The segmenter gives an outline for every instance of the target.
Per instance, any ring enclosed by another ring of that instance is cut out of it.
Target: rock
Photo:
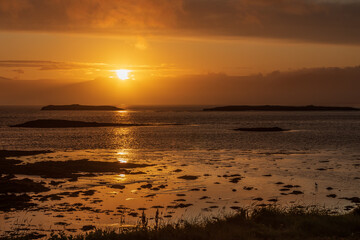
[[[281,192],[285,191],[289,191],[291,190],[287,188],[283,188],[278,191],[283,191]]]
[[[150,194],[143,197],[149,198],[147,197],[153,197],[157,195],[155,194]]]
[[[209,199],[211,197],[205,196],[204,196],[200,198],[200,200]]]
[[[352,202],[353,203],[360,203],[360,198],[359,197],[355,197],[347,198],[349,197],[346,197],[342,198],[339,199],[345,199]]]
[[[139,187],[144,188],[152,188],[152,184],[149,183],[149,184],[142,185]]]
[[[128,214],[128,215],[134,217],[138,217],[138,213],[136,212],[131,212],[129,213]]]
[[[27,178],[19,180],[15,179],[9,179],[0,177],[0,193],[18,193],[35,192],[33,193],[46,192],[51,190],[43,185],[45,184],[35,182],[32,180]]]
[[[54,181],[52,180],[49,184],[53,186],[57,186],[63,183],[66,183],[63,181]]]
[[[187,204],[182,203],[178,204],[174,206],[166,206],[169,208],[176,208],[174,209],[181,208],[186,208],[193,205],[194,204]]]
[[[198,179],[198,176],[186,175],[178,177],[179,179],[190,180],[194,180]]]
[[[9,211],[13,209],[18,210],[22,210],[31,207],[38,205],[30,202],[32,198],[28,195],[27,194],[17,195],[13,194],[7,195],[0,195],[0,211]]]
[[[328,169],[322,168],[317,168],[316,170],[320,171],[324,171]]]
[[[238,206],[231,206],[230,208],[234,210],[238,210],[242,208]]]
[[[71,225],[69,223],[63,222],[55,222],[54,225],[65,226]]]
[[[177,202],[185,202],[187,200],[185,199],[177,199],[173,201]]]
[[[27,175],[35,175],[40,176],[44,178],[77,178],[83,176],[92,177],[97,176],[93,173],[123,173],[132,174],[126,169],[150,166],[146,164],[124,163],[114,162],[90,161],[87,159],[82,160],[54,161],[42,161],[31,163],[22,164],[18,164],[18,162],[14,163],[3,165],[0,160],[0,173],[18,174]]]
[[[230,179],[229,183],[230,182],[233,183],[237,183],[243,178],[239,177],[237,177]]]
[[[80,229],[83,231],[88,231],[96,229],[97,228],[93,225],[85,225]]]
[[[298,194],[305,194],[301,191],[294,191],[288,194],[300,195]]]
[[[95,190],[86,190],[88,191],[84,191],[83,190],[82,195],[86,196],[90,196],[94,195],[94,193],[98,191]]]
[[[119,184],[115,184],[111,186],[111,188],[118,189],[123,189],[126,187],[123,185]]]
[[[335,194],[330,194],[328,195],[327,196],[327,197],[332,198],[336,198],[338,196]]]

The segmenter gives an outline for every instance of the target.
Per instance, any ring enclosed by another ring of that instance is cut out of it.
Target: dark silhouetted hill
[[[311,105],[307,106],[278,106],[270,105],[254,106],[242,105],[240,106],[226,106],[210,108],[202,109],[205,111],[359,111],[360,109],[355,108],[351,107],[342,107],[320,106],[315,106]]]
[[[113,106],[95,106],[85,105],[74,104],[70,105],[50,105],[42,107],[41,110],[65,110],[80,111],[84,110],[89,111],[113,111],[124,110],[124,109]]]

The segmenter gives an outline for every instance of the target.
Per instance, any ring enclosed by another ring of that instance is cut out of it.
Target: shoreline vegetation
[[[152,239],[163,240],[177,240],[192,239],[201,240],[250,239],[254,240],[261,239],[360,239],[360,208],[358,207],[349,213],[343,214],[333,213],[331,210],[318,207],[313,207],[295,206],[288,208],[281,208],[277,206],[267,207],[250,209],[238,208],[235,214],[219,217],[215,217],[204,219],[196,219],[192,221],[182,220],[175,223],[167,224],[162,224],[162,220],[157,211],[154,218],[150,218],[143,213],[139,220],[137,226],[102,229],[96,229],[96,227],[91,225],[87,225],[83,227],[84,234],[72,235],[61,232],[53,232],[48,236],[34,232],[17,235],[10,233],[8,236],[0,237],[0,240],[19,240],[36,239],[40,238],[54,240],[113,240],[117,239],[126,240],[148,240]],[[147,223],[150,219],[155,223],[150,226]]]
[[[351,107],[343,107],[323,106],[316,106],[312,105],[304,106],[291,106],[269,105],[257,105],[253,106],[247,105],[233,105],[231,106],[223,106],[211,108],[206,108],[202,110],[205,111],[359,111],[360,109]]]
[[[124,109],[113,106],[104,105],[102,106],[85,105],[73,104],[71,105],[48,105],[41,108],[42,111],[47,110],[45,111],[53,110],[62,111],[62,110],[81,111],[117,111],[126,110]]]

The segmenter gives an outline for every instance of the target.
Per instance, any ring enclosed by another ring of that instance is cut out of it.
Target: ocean
[[[30,156],[17,157],[23,164],[50,161],[88,160],[93,162],[149,164],[123,173],[101,173],[93,175],[85,174],[74,181],[65,178],[59,179],[30,175],[16,175],[18,179],[27,178],[46,184],[52,190],[44,193],[28,193],[36,206],[22,210],[0,211],[1,233],[20,225],[43,232],[52,230],[76,232],[84,225],[112,227],[136,225],[143,212],[149,216],[150,225],[156,209],[160,209],[162,220],[166,222],[205,216],[220,216],[242,207],[265,206],[275,204],[282,206],[325,206],[340,212],[351,210],[358,203],[350,198],[360,197],[360,112],[203,112],[201,106],[169,107],[135,107],[122,111],[41,111],[39,106],[1,106],[0,111],[0,148],[4,150],[49,150],[53,152]],[[58,119],[132,124],[143,124],[148,126],[50,129],[13,128],[8,126],[36,119]],[[280,127],[290,131],[278,132],[242,132],[233,130],[241,127]],[[94,190],[93,194],[88,196],[83,191]],[[125,187],[121,189],[115,188],[116,184]],[[50,194],[59,196],[52,200]],[[72,197],[68,195],[77,191]]]
[[[313,151],[322,150],[351,151],[355,154],[360,153],[360,112],[203,112],[200,107],[157,108],[156,107],[117,112],[95,111],[40,111],[40,107],[0,107],[0,146],[4,149],[20,149],[24,150],[45,149],[55,150],[112,149],[191,150],[236,150]],[[65,129],[31,129],[11,128],[7,126],[37,119],[59,119],[102,122],[161,125],[162,124],[179,124],[179,125],[134,127],[124,128],[109,127],[103,128]],[[268,133],[234,132],[233,128],[244,127],[267,127],[270,126],[278,126],[292,131],[277,133]]]

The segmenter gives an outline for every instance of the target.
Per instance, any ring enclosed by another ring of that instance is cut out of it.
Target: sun
[[[118,69],[120,70],[115,70],[115,71],[117,75],[120,80],[128,80],[130,78],[129,74],[133,71],[126,69]]]

